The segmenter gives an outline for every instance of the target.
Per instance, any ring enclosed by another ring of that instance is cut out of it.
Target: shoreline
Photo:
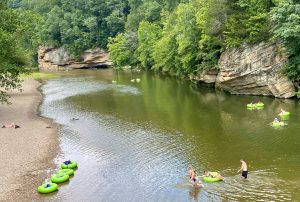
[[[38,186],[51,177],[49,171],[55,170],[57,166],[54,162],[54,158],[59,154],[58,125],[51,120],[40,116],[38,109],[43,100],[43,96],[40,88],[42,84],[35,80],[31,79],[26,79],[22,84],[23,91],[21,92],[15,90],[10,93],[11,97],[10,100],[13,104],[9,105],[0,105],[0,126],[13,123],[21,127],[16,129],[10,128],[0,128],[0,150],[1,154],[0,165],[0,169],[2,173],[0,177],[0,201],[24,201],[41,200],[41,195],[36,190]]]

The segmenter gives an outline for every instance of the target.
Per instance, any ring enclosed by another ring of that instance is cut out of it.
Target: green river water
[[[56,164],[69,159],[78,161],[79,166],[69,183],[62,185],[58,192],[40,198],[58,201],[254,201],[300,201],[300,109],[298,100],[288,100],[254,96],[234,96],[208,87],[197,87],[189,82],[181,81],[174,78],[145,72],[135,73],[106,69],[104,70],[80,70],[56,73],[60,77],[48,81],[42,88],[44,100],[40,108],[41,115],[52,119],[61,125],[60,134],[60,142],[61,152],[55,160]],[[191,163],[200,175],[205,170],[218,171],[225,177],[225,181],[216,183],[205,183],[203,188],[193,188],[188,181],[188,167]],[[281,128],[272,128],[269,123],[279,114],[281,108],[291,112],[290,119],[286,121],[287,125]],[[248,180],[242,180],[238,171],[241,157],[247,162],[249,171]],[[263,110],[246,110],[246,103],[261,101],[266,104]],[[141,78],[141,83],[129,82],[135,78]],[[117,84],[112,84],[111,80],[116,80]],[[80,120],[71,120],[76,117]]]

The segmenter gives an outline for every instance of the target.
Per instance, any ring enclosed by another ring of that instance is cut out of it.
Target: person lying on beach
[[[21,127],[17,125],[16,125],[13,123],[11,124],[7,124],[2,126],[2,128],[16,128],[14,129],[19,128]]]

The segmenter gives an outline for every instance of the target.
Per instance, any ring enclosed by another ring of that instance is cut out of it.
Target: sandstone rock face
[[[91,68],[104,67],[111,66],[113,62],[109,59],[109,55],[103,50],[98,48],[96,49],[90,50],[86,50],[81,56],[81,60],[79,61],[75,61],[75,60],[68,52],[67,53],[63,47],[59,48],[45,47],[40,47],[38,51],[38,56],[39,68],[42,69],[46,69],[51,70],[56,69],[71,68],[75,69],[76,68]]]
[[[215,69],[211,70],[210,70],[202,72],[202,73],[195,76],[189,79],[194,80],[201,83],[210,84],[215,84],[217,76],[217,75],[219,71]]]
[[[294,96],[295,88],[292,82],[286,76],[281,73],[282,68],[287,59],[284,49],[278,44],[270,44],[263,43],[250,47],[234,49],[229,49],[223,52],[219,61],[219,67],[220,71],[217,77],[215,86],[233,94],[263,95],[269,95],[281,98],[289,98]]]

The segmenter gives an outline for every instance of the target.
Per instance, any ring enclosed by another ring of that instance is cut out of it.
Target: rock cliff
[[[225,50],[221,55],[219,62],[219,72],[216,78],[215,86],[231,93],[232,94],[266,95],[271,95],[280,98],[289,98],[294,96],[295,88],[292,82],[286,76],[281,73],[282,68],[287,59],[284,49],[278,44],[270,44],[263,43],[250,47],[231,49]]]
[[[81,57],[80,61],[76,61],[63,47],[59,48],[47,47],[40,47],[38,51],[38,56],[39,68],[42,69],[53,69],[74,68],[72,69],[79,68],[94,68],[111,66],[113,62],[109,59],[109,55],[103,50],[98,48],[96,49],[90,50],[86,50],[81,56]]]
[[[219,72],[217,69],[213,69],[211,70],[205,71],[200,74],[199,74],[195,76],[190,77],[191,80],[194,80],[198,82],[206,84],[213,85],[215,84],[217,76]]]

